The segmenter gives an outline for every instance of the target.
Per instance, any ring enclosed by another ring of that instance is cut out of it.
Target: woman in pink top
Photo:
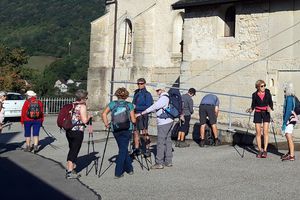
[[[271,110],[273,110],[273,104],[272,97],[270,92],[266,87],[266,83],[262,80],[258,80],[255,84],[257,91],[252,94],[252,101],[251,108],[250,108],[245,111],[250,113],[254,111],[254,118],[253,122],[255,123],[256,134],[256,138],[258,149],[258,153],[256,157],[259,158],[266,158],[267,156],[267,150],[269,138],[269,124],[271,119],[270,114]],[[262,134],[261,125],[263,122],[263,124],[264,147],[262,151],[261,140],[261,136]]]

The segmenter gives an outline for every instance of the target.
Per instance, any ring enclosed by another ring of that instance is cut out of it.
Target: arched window
[[[132,53],[132,37],[133,33],[132,28],[132,24],[130,20],[129,19],[125,19],[123,24],[121,25],[120,30],[120,45],[121,49],[120,49],[122,57],[123,58],[127,55]]]
[[[224,36],[227,37],[234,37],[235,35],[235,27],[236,15],[236,11],[234,6],[229,7],[226,11],[225,15],[225,19]]]
[[[185,13],[178,13],[178,14],[174,20],[173,27],[172,50],[173,54],[174,53],[182,54],[183,52],[183,25],[184,21],[183,14]]]

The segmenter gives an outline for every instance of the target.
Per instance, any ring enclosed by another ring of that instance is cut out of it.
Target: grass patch
[[[27,67],[40,70],[42,71],[44,70],[46,66],[48,66],[53,62],[57,60],[58,60],[58,58],[50,56],[33,56],[29,58],[28,62],[29,63],[24,66]]]

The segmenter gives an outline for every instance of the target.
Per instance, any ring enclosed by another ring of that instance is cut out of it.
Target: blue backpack
[[[112,127],[113,131],[117,132],[118,131],[129,130],[130,126],[130,109],[127,102],[124,102],[114,101],[115,103],[114,107],[112,108],[111,115],[111,119]]]
[[[181,95],[178,89],[174,89],[172,88],[168,91],[168,95],[163,95],[166,96],[169,98],[169,104],[167,108],[163,109],[165,111],[158,117],[161,118],[165,118],[163,119],[169,118],[176,119],[174,118],[179,118],[182,112],[182,100]]]

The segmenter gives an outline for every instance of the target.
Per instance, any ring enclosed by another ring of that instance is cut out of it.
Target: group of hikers
[[[148,131],[149,119],[149,114],[155,112],[157,124],[157,152],[155,158],[155,164],[151,166],[151,169],[160,169],[173,166],[172,157],[173,159],[171,134],[175,117],[179,119],[179,128],[177,131],[177,140],[174,147],[184,148],[190,145],[184,140],[189,131],[191,116],[194,112],[194,105],[192,97],[196,95],[196,89],[190,88],[186,94],[180,95],[180,103],[176,106],[176,102],[177,95],[173,96],[171,89],[166,93],[166,87],[161,84],[156,84],[154,88],[158,96],[158,100],[154,102],[151,94],[146,88],[146,79],[140,78],[136,82],[138,89],[135,90],[132,102],[125,101],[129,96],[127,89],[122,87],[117,89],[114,94],[118,99],[110,102],[104,110],[102,114],[102,119],[106,128],[112,132],[116,140],[118,147],[118,155],[116,161],[115,174],[115,178],[123,177],[125,172],[131,175],[134,173],[132,162],[132,158],[141,154],[147,157],[151,156],[150,147],[151,142]],[[81,176],[76,172],[76,160],[82,144],[85,126],[93,117],[88,113],[86,103],[88,99],[88,92],[81,89],[75,93],[76,100],[72,104],[70,113],[72,126],[65,131],[69,146],[69,151],[67,156],[66,171],[66,178],[71,179]],[[270,113],[274,110],[272,98],[270,91],[266,87],[266,83],[262,80],[258,80],[255,84],[256,91],[252,95],[252,100],[251,107],[245,111],[251,114],[254,110],[254,119],[256,134],[256,140],[258,151],[256,158],[267,158],[267,151],[269,139],[269,124],[272,119]],[[44,120],[43,104],[38,98],[34,91],[30,90],[26,92],[27,98],[23,106],[22,111],[21,122],[24,126],[25,146],[24,150],[38,152],[39,132]],[[287,83],[283,85],[284,97],[282,132],[286,136],[289,151],[281,157],[282,161],[295,161],[295,154],[293,138],[293,129],[297,121],[300,109],[300,105],[299,101],[295,95],[295,91],[292,83]],[[217,120],[219,112],[220,100],[215,94],[207,94],[202,99],[199,106],[200,132],[200,138],[199,147],[205,147],[205,130],[208,123],[212,131],[214,139],[214,145],[222,144],[218,137]],[[4,117],[3,112],[3,103],[6,97],[6,92],[0,91],[0,130],[1,132]],[[131,140],[133,141],[132,146],[132,152],[127,151]],[[261,137],[263,133],[264,146],[262,146]],[[31,146],[31,136],[33,136],[33,143]],[[107,117],[110,113],[111,118]]]

